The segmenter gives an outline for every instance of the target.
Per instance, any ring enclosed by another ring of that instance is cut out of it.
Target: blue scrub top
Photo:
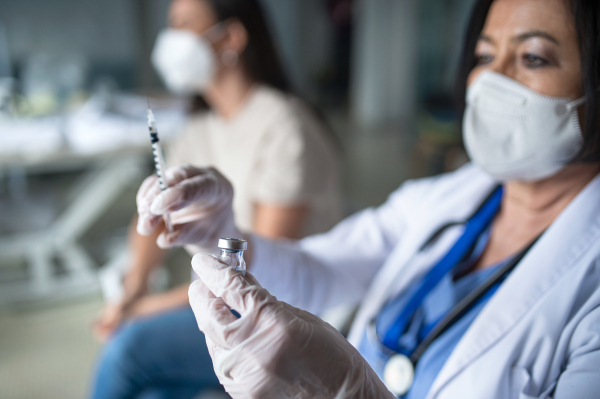
[[[469,258],[456,268],[454,272],[447,274],[441,281],[425,298],[422,305],[417,311],[411,321],[405,333],[400,337],[400,341],[410,347],[410,343],[422,339],[425,332],[467,295],[486,280],[495,270],[505,264],[508,260],[489,268],[469,273],[455,280],[456,275],[472,266],[475,261],[479,259],[489,240],[489,230],[480,236],[473,252]],[[409,392],[401,398],[405,399],[421,399],[425,398],[439,372],[462,337],[484,306],[491,295],[486,295],[454,324],[434,341],[424,352],[417,365],[413,384]],[[383,377],[383,368],[387,357],[383,355],[365,334],[359,347],[360,351],[381,378]],[[378,318],[378,331],[385,331],[381,326],[390,325],[398,313],[397,308],[392,309],[384,308]],[[409,297],[413,292],[409,288],[402,297]],[[401,299],[396,303],[403,303]]]

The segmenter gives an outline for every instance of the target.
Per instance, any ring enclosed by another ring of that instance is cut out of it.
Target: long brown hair
[[[291,93],[291,87],[282,65],[281,59],[274,43],[273,37],[267,23],[262,9],[256,0],[206,0],[212,6],[219,22],[234,18],[240,21],[248,33],[248,44],[240,56],[241,61],[247,74],[254,82],[264,84],[286,93]],[[197,96],[193,99],[192,112],[210,108],[201,96]]]

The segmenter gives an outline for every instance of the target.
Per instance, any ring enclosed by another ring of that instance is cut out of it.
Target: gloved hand
[[[203,246],[216,243],[220,237],[241,237],[240,233],[235,226],[232,207],[233,193],[233,188],[229,181],[213,168],[198,168],[187,165],[169,168],[166,172],[166,177],[170,187],[162,193],[158,183],[158,179],[155,175],[147,178],[140,187],[136,198],[139,217],[137,227],[138,233],[146,236],[152,234],[158,226],[166,213],[170,214],[174,230],[170,232],[165,229],[158,237],[157,244],[162,248],[167,248],[189,244]]]
[[[192,260],[193,267],[200,278],[191,284],[189,291],[189,298],[199,327],[204,333],[215,370],[220,382],[234,399],[249,398],[273,399],[356,398],[394,398],[376,374],[358,352],[337,330],[314,315],[279,301],[262,288],[251,274],[242,275],[210,255],[198,254]],[[239,319],[231,313],[230,308],[242,314]]]

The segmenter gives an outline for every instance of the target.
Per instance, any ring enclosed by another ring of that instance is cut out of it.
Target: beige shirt
[[[323,125],[303,103],[297,99],[265,86],[256,86],[250,94],[247,101],[234,119],[226,120],[211,112],[205,112],[192,118],[186,126],[183,133],[168,148],[167,163],[171,165],[188,164],[201,167],[213,166],[231,181],[235,191],[233,205],[237,226],[244,231],[252,231],[255,204],[288,205],[308,205],[309,212],[303,231],[304,235],[326,231],[341,219],[339,187],[339,157],[331,140],[324,131]]]

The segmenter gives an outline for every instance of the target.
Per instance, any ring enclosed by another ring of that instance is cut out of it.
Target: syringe
[[[161,191],[165,191],[168,187],[165,173],[166,169],[164,158],[157,131],[155,118],[151,109],[150,108],[149,100],[147,99],[148,103],[147,116],[148,125],[152,146],[156,171]],[[168,231],[172,231],[172,224],[169,214],[165,214],[164,217]]]

